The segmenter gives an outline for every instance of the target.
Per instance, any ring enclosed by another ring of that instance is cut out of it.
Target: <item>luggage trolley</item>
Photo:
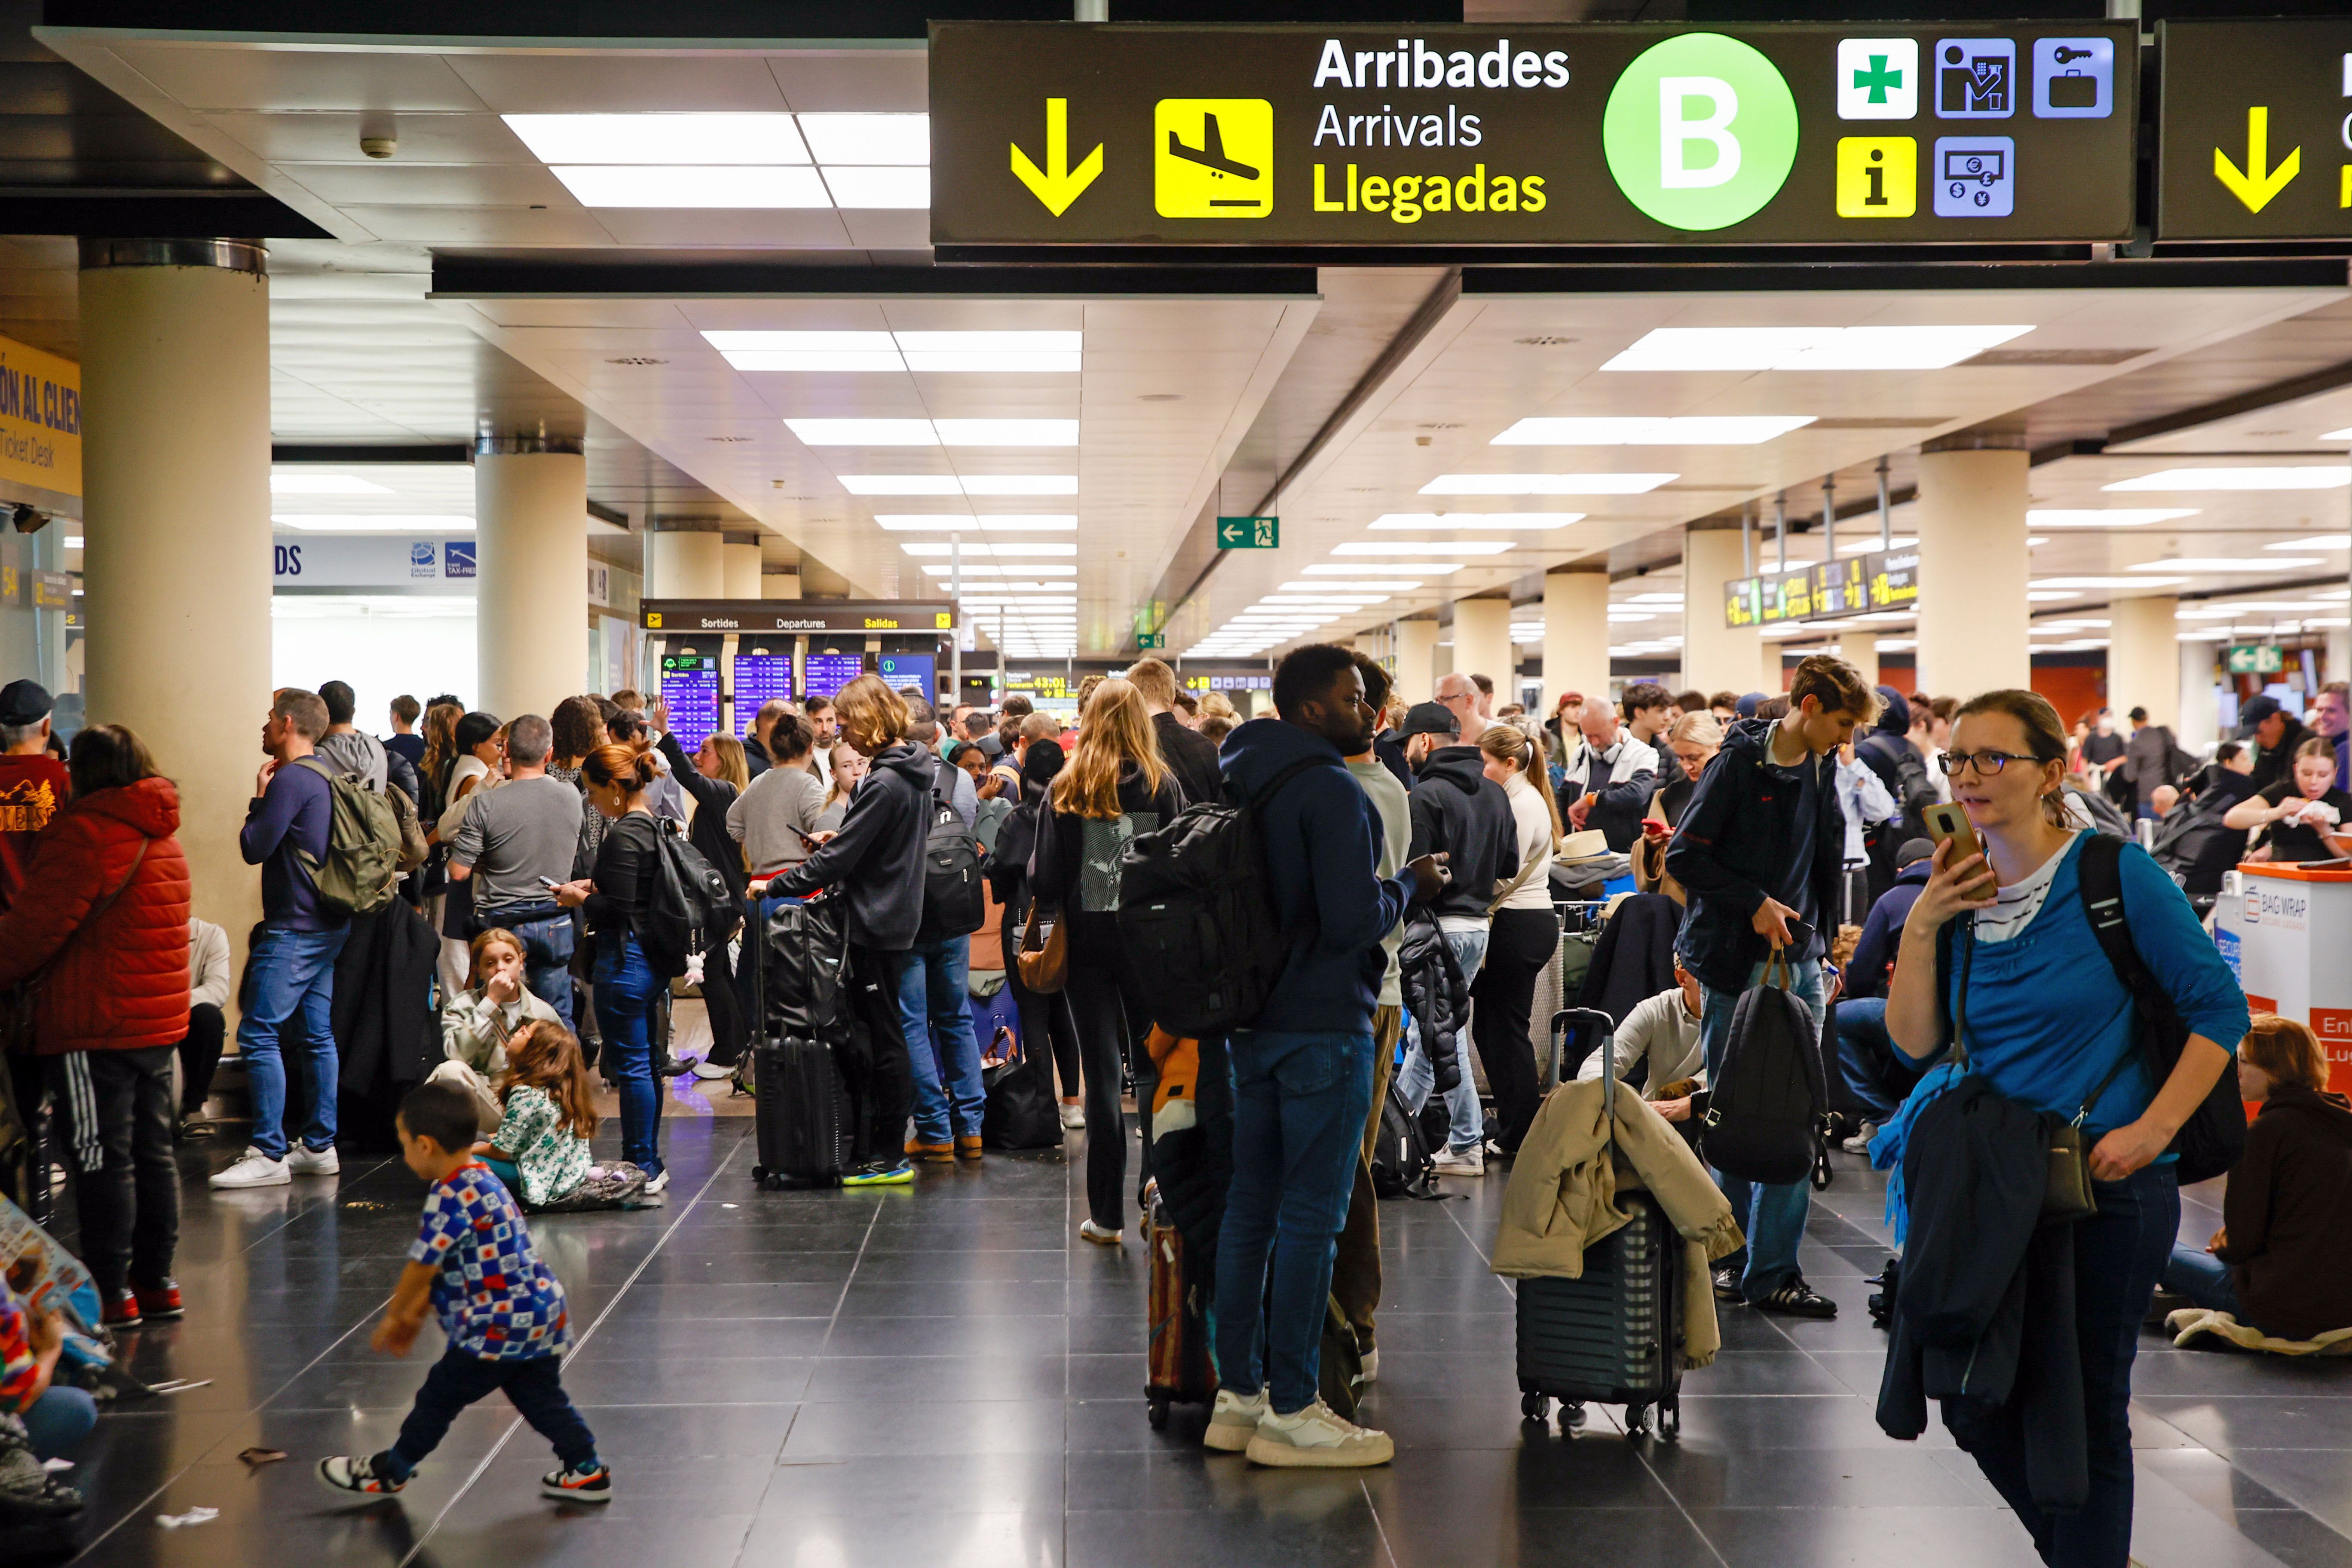
[[[1643,1189],[1620,1187],[1617,1201],[1633,1215],[1631,1222],[1586,1250],[1580,1278],[1523,1278],[1516,1294],[1517,1368],[1525,1419],[1543,1422],[1554,1397],[1561,1401],[1558,1423],[1563,1436],[1582,1426],[1587,1401],[1623,1405],[1628,1436],[1656,1435],[1670,1441],[1679,1437],[1680,1238],[1654,1196]],[[1609,1050],[1613,1021],[1596,1010],[1568,1008],[1552,1019],[1553,1046],[1571,1023],[1599,1028],[1601,1050]],[[1615,1074],[1603,1070],[1603,1124],[1611,1130],[1610,1152],[1612,1158]]]

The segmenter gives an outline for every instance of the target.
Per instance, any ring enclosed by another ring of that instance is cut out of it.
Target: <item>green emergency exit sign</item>
[[[2230,674],[2270,674],[2281,672],[2283,667],[2282,648],[2273,645],[2232,645],[2226,651],[2226,668]]]
[[[1222,516],[1217,519],[1216,542],[1219,549],[1271,549],[1279,547],[1279,529],[1277,517]]]

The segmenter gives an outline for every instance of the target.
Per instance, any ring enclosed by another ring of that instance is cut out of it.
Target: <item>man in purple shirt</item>
[[[254,1127],[250,1145],[236,1162],[210,1179],[215,1190],[287,1184],[293,1173],[332,1174],[340,1169],[334,1141],[339,1057],[330,1026],[334,967],[348,933],[348,915],[320,901],[309,868],[325,859],[330,841],[333,804],[328,778],[314,767],[290,765],[312,753],[328,723],[326,704],[313,692],[289,688],[278,692],[262,731],[262,748],[272,759],[261,768],[239,843],[246,862],[262,867],[263,919],[251,947],[249,993],[236,1035],[250,1087]],[[311,1102],[297,1143],[284,1131],[288,1081],[279,1045],[280,1028],[289,1020],[297,1021]]]

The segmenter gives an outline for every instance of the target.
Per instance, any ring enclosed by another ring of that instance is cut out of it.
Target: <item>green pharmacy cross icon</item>
[[[1898,89],[1903,86],[1903,74],[1900,69],[1889,68],[1887,55],[1874,55],[1869,57],[1868,69],[1855,69],[1853,86],[1858,90],[1866,90],[1870,104],[1884,105],[1888,101],[1886,94],[1890,89]]]

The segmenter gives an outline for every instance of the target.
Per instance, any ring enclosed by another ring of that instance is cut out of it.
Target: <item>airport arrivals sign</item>
[[[1916,608],[1918,591],[1918,553],[1916,547],[1845,556],[1834,563],[1794,567],[1786,572],[1731,580],[1724,584],[1725,626],[1731,629]]]
[[[2159,125],[2158,236],[2169,239],[2340,239],[2352,235],[2352,15],[2327,18],[2158,24],[2164,78]]]
[[[931,30],[932,239],[938,246],[1554,246],[1584,244],[2069,241],[2127,239],[2132,232],[2137,24],[2091,22],[1744,26],[1718,30],[1650,26],[1314,27],[938,22]]]

